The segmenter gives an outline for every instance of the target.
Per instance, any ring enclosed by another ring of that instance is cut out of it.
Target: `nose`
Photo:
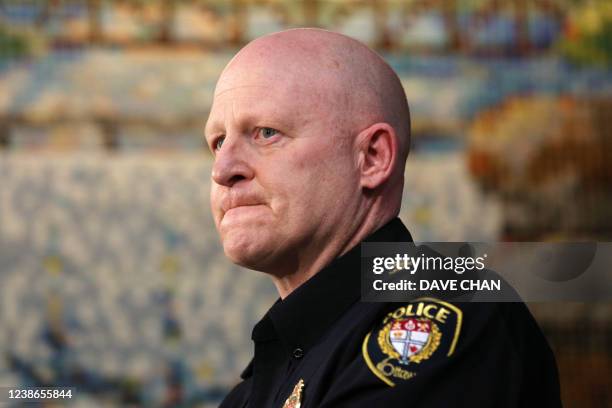
[[[244,180],[248,180],[252,178],[254,173],[252,166],[248,161],[248,156],[237,139],[230,140],[230,136],[225,138],[222,148],[217,152],[212,170],[212,178],[214,182],[222,186],[231,187],[237,183]]]

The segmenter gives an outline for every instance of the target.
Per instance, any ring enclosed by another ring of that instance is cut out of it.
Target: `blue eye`
[[[278,131],[272,128],[267,128],[265,127],[260,130],[262,136],[267,139],[268,138],[272,137],[278,133]]]
[[[220,149],[224,141],[225,137],[218,137],[220,138],[216,139],[213,145],[213,150],[215,150],[215,151]]]

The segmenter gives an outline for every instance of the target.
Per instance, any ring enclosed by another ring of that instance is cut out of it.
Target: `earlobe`
[[[360,149],[360,160],[361,184],[363,188],[371,189],[375,189],[381,186],[388,180],[392,173],[397,159],[398,145],[397,137],[393,128],[388,123],[377,123],[362,131],[358,137]]]

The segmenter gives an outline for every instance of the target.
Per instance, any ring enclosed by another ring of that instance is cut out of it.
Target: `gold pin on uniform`
[[[291,394],[284,403],[283,408],[300,408],[302,399],[302,393],[304,386],[304,380],[300,379],[294,388]]]

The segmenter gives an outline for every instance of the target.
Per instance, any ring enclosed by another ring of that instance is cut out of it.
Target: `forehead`
[[[325,99],[317,85],[309,85],[307,81],[285,75],[276,77],[268,75],[255,75],[251,72],[241,75],[223,74],[218,83],[213,100],[210,114],[206,127],[206,133],[214,132],[219,128],[224,128],[229,121],[238,122],[260,119],[279,122],[285,126],[297,126],[315,116],[323,119],[330,109],[323,106]]]
[[[216,132],[234,124],[243,124],[265,120],[267,123],[259,123],[260,126],[272,126],[271,119],[278,125],[281,120],[286,127],[291,122],[299,121],[300,117],[304,115],[304,110],[299,108],[286,94],[279,94],[266,87],[242,87],[230,89],[222,93],[217,94],[214,98],[209,117],[205,129],[206,133]]]

